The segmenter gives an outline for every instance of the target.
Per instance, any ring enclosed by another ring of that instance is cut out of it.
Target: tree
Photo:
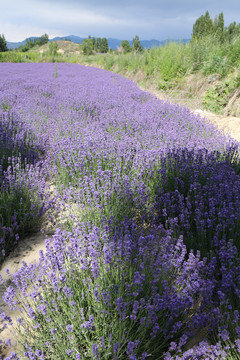
[[[109,48],[108,47],[108,43],[107,38],[102,38],[100,52],[103,53],[107,53]]]
[[[192,39],[199,39],[212,34],[214,30],[214,25],[212,19],[211,19],[208,11],[204,14],[206,15],[202,15],[198,18],[193,26]]]
[[[84,39],[82,44],[82,48],[84,55],[92,55],[93,53],[93,44],[90,36],[88,39]]]
[[[226,33],[224,27],[224,16],[222,11],[218,16],[218,18],[216,15],[214,22],[214,32],[215,38],[221,42],[224,42]]]
[[[133,44],[132,49],[137,52],[141,52],[143,49],[143,48],[141,44],[138,36],[136,35],[133,40]]]
[[[229,41],[233,41],[232,40],[235,36],[237,32],[236,22],[235,20],[232,24],[231,22],[227,29],[227,37]]]
[[[212,19],[211,19],[208,11],[206,11],[204,18],[204,31],[205,35],[209,35],[212,34],[213,30],[213,23]]]
[[[40,45],[43,45],[49,42],[49,38],[48,34],[45,33],[45,34],[40,37],[39,39]]]
[[[120,48],[122,48],[124,52],[124,53],[128,53],[131,52],[131,47],[130,43],[126,40],[123,40],[120,45]]]
[[[98,37],[96,40],[95,49],[96,52],[100,52],[101,51],[101,47],[102,39]]]
[[[50,55],[56,56],[57,54],[58,47],[58,43],[56,41],[52,41],[51,43],[50,41],[49,47],[49,51]]]
[[[224,26],[224,16],[222,11],[218,16],[216,15],[214,19],[214,22],[210,17],[208,10],[205,15],[202,15],[198,18],[193,26],[192,39],[190,40],[199,39],[209,36],[213,37],[215,41],[216,40],[222,43],[228,38],[229,38],[229,34],[228,30]],[[231,24],[231,30],[232,32],[236,24],[232,23],[234,24]]]
[[[8,51],[7,45],[4,35],[2,35],[4,34],[0,35],[0,52],[4,52]]]
[[[196,21],[193,26],[192,36],[191,40],[195,39],[199,39],[203,37],[204,35],[204,17],[202,14]]]
[[[95,51],[96,45],[96,41],[95,37],[92,37],[91,41],[92,39],[93,48]]]
[[[237,25],[235,21],[232,23],[230,23],[230,24],[226,30],[226,39],[230,42],[234,40],[238,37],[240,36],[240,24]]]

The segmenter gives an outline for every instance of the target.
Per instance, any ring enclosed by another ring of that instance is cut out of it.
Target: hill
[[[80,52],[79,44],[71,41],[63,40],[53,40],[57,42],[57,53],[68,55],[71,54],[79,54]],[[49,44],[51,43],[48,43],[43,45],[37,50],[41,53],[45,53],[43,52],[49,51]]]

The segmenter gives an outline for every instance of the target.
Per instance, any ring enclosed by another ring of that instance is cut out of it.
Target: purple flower
[[[129,358],[131,360],[137,360],[137,359],[136,355],[132,354],[131,354]]]
[[[98,347],[96,343],[92,345],[92,348],[93,356],[96,357],[98,356]]]
[[[132,354],[134,350],[135,345],[134,342],[129,342],[127,346],[127,354]]]
[[[69,332],[72,332],[73,330],[73,325],[70,325],[70,324],[66,326],[66,330]]]
[[[177,344],[175,342],[171,342],[170,345],[169,351],[172,351],[177,349]]]
[[[116,354],[118,352],[120,345],[117,341],[115,344],[114,342],[113,349],[114,354]]]
[[[103,349],[107,348],[105,346],[105,340],[103,336],[101,338],[101,345],[102,349]]]
[[[53,236],[46,240],[46,253],[40,253],[40,263],[33,266],[23,263],[22,269],[12,276],[12,285],[6,291],[3,297],[13,310],[17,304],[14,292],[19,291],[25,300],[29,297],[28,284],[36,286],[30,297],[35,306],[26,305],[27,315],[36,321],[35,327],[48,326],[52,335],[57,331],[49,324],[61,311],[63,301],[67,318],[62,320],[62,331],[72,333],[77,321],[77,304],[81,304],[80,316],[82,333],[97,343],[89,350],[96,357],[102,355],[113,339],[111,334],[108,341],[94,332],[100,319],[121,327],[126,325],[126,331],[140,318],[138,326],[144,328],[146,349],[139,351],[139,343],[127,333],[121,334],[128,347],[122,350],[130,359],[162,356],[167,347],[165,339],[169,339],[171,352],[186,344],[188,335],[205,328],[214,333],[220,328],[219,341],[228,341],[231,324],[239,335],[239,315],[233,297],[240,298],[239,222],[240,204],[239,145],[186,108],[161,101],[149,94],[142,91],[132,82],[114,73],[73,64],[58,64],[59,78],[53,79],[53,64],[14,64],[0,63],[0,139],[1,145],[0,168],[0,184],[2,199],[11,197],[11,202],[1,203],[0,246],[0,259],[7,255],[30,225],[34,228],[42,215],[46,213],[56,230]],[[183,359],[224,356],[221,343],[210,345],[204,342],[184,353]],[[58,226],[66,218],[66,211],[72,224],[70,231]],[[26,348],[25,357],[35,359],[40,350]],[[113,340],[113,352],[120,353],[120,344]],[[2,317],[7,326],[12,320],[4,312]],[[55,339],[45,344],[55,352]],[[72,349],[67,349],[67,356],[75,356]],[[92,296],[96,305],[91,316]],[[159,354],[151,354],[151,343]],[[50,304],[46,302],[45,294],[51,297]],[[49,189],[49,179],[53,179],[54,183]],[[68,318],[72,324],[64,321]],[[174,344],[180,338],[179,345]]]
[[[71,288],[66,286],[63,288],[63,292],[64,291],[67,298],[73,297],[74,294]]]
[[[141,285],[144,280],[145,280],[145,275],[141,275],[138,271],[136,272],[135,272],[133,280],[133,284],[140,285]]]
[[[220,334],[219,334],[223,341],[225,342],[229,340],[229,333],[225,328],[223,331],[222,330]]]
[[[237,347],[238,352],[240,352],[240,339],[239,338],[235,340],[235,343]]]
[[[239,327],[235,327],[235,331],[236,331],[238,338],[240,338],[240,327],[238,326]]]
[[[86,329],[90,331],[91,331],[95,329],[94,320],[94,316],[92,315],[89,316],[89,321],[85,321],[81,326],[81,327]]]
[[[137,314],[139,306],[139,302],[136,300],[135,299],[133,306],[133,310],[131,311],[135,314]]]
[[[38,357],[42,357],[43,354],[42,354],[41,350],[36,349],[38,350],[35,351],[35,355]]]

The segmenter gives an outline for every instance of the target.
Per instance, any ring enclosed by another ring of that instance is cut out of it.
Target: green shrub
[[[222,78],[227,75],[228,71],[229,71],[228,67],[226,63],[226,59],[217,55],[213,55],[213,57],[203,65],[203,73],[204,75],[215,74],[219,74],[221,77]]]
[[[238,39],[232,44],[231,45],[229,49],[229,53],[228,55],[229,61],[231,65],[235,66],[239,65],[240,61],[240,40]]]
[[[106,56],[104,60],[104,68],[107,70],[109,70],[113,67],[114,63],[114,59],[112,55],[108,55],[110,56]]]

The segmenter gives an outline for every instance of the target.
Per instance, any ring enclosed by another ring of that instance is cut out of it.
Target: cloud
[[[122,0],[120,1],[110,0],[13,0],[3,4],[0,15],[1,32],[4,33],[7,40],[18,41],[30,36],[39,36],[44,33],[48,33],[50,38],[58,35],[63,36],[72,34],[84,37],[89,35],[105,37],[112,37],[131,40],[135,35],[139,35],[140,39],[146,39],[155,38],[161,40],[168,38],[190,38],[193,25],[197,18],[208,10],[212,18],[223,10],[226,25],[235,20],[237,21],[240,15],[239,0],[228,0],[227,4],[224,0],[214,0],[210,2],[207,0],[198,1],[186,0],[169,0],[165,1],[155,0]]]

